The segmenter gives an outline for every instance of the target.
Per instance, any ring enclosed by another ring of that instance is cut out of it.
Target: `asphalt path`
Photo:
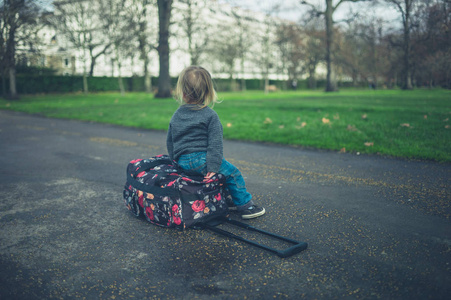
[[[224,141],[224,156],[242,170],[249,191],[254,195],[255,202],[266,207],[266,216],[247,221],[251,225],[309,243],[307,250],[288,258],[282,258],[258,248],[207,231],[193,230],[179,231],[161,228],[134,217],[125,207],[122,197],[126,166],[130,160],[166,153],[164,132],[58,119],[0,111],[0,299],[261,299],[356,299],[447,299],[451,293],[451,251],[450,164],[416,161],[232,141]]]

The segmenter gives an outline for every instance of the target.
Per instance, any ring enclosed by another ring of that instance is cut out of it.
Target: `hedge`
[[[62,93],[74,93],[83,91],[83,80],[82,76],[67,76],[45,75],[16,75],[16,85],[18,94]],[[88,77],[88,90],[91,92],[114,91],[120,91],[118,77]],[[144,77],[124,77],[123,80],[124,87],[126,91],[140,92],[145,90],[144,81]],[[214,79],[215,86],[218,91],[232,91],[231,79]],[[264,87],[264,80],[258,79],[246,79],[245,81],[247,90],[262,90]],[[292,89],[290,82],[279,80],[270,80],[268,84],[274,85],[281,90]],[[307,89],[308,84],[306,80],[298,81],[297,89]],[[235,79],[235,90],[241,90],[242,79]],[[158,77],[152,77],[152,85],[154,89],[158,86]],[[324,80],[317,82],[317,88],[324,88],[325,84]],[[6,78],[5,83],[6,91],[9,92],[9,79]],[[171,78],[171,82],[172,86],[176,86],[177,78]],[[3,94],[3,87],[0,83],[0,94]]]

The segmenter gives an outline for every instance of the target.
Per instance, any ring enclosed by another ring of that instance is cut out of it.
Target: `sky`
[[[302,16],[307,12],[308,7],[304,5],[300,5],[301,0],[218,0],[221,2],[226,2],[234,6],[238,6],[246,9],[258,11],[266,13],[270,12],[274,13],[273,9],[276,5],[280,4],[280,11],[276,15],[281,18],[290,20],[296,22],[298,22]],[[334,15],[334,19],[337,20],[345,18],[348,14],[350,8],[355,10],[368,12],[368,2],[364,3],[344,3],[339,7]],[[374,13],[388,22],[398,22],[399,17],[397,12],[389,4],[381,4],[380,6],[371,10]],[[325,7],[325,0],[305,0],[308,2],[318,4],[321,8]],[[53,1],[51,0],[37,0],[45,5],[50,6]],[[339,0],[333,0],[334,4]]]
[[[234,6],[238,6],[246,9],[258,11],[265,13],[270,12],[283,19],[290,20],[294,22],[299,22],[302,16],[306,14],[308,6],[304,5],[300,5],[301,0],[218,0],[221,2],[226,2]],[[382,4],[375,8],[368,10],[368,2],[354,3],[347,3],[345,2],[339,7],[334,15],[334,20],[338,21],[341,19],[345,19],[348,14],[350,9],[368,13],[369,12],[376,15],[392,25],[392,27],[400,27],[399,14],[392,6],[386,4]],[[325,5],[325,0],[306,0],[307,2],[317,4],[320,8],[324,9]],[[48,7],[51,7],[52,0],[37,0]],[[280,4],[280,11],[276,13],[274,11],[274,7]],[[333,0],[334,4],[339,0]]]
[[[308,6],[300,5],[301,0],[221,0],[229,3],[232,5],[241,7],[252,10],[264,12],[266,13],[272,11],[275,6],[279,4],[281,5],[280,13],[276,13],[278,17],[296,22],[298,22],[301,18],[308,10]],[[347,2],[341,4],[334,15],[334,20],[337,21],[345,18],[348,14],[350,9],[362,12],[370,13],[379,17],[388,22],[398,22],[399,16],[395,9],[391,6],[387,4],[382,4],[377,7],[368,10],[368,2],[358,3],[345,3]],[[325,6],[325,0],[306,0],[310,3],[316,4],[320,6],[323,10]],[[334,1],[335,5],[338,1]]]

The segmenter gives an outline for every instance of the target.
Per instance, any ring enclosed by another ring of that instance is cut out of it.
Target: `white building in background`
[[[68,48],[64,48],[62,44],[58,42],[57,34],[53,28],[49,27],[45,27],[37,33],[40,44],[36,45],[36,44],[31,45],[27,42],[22,42],[16,45],[16,54],[17,56],[16,61],[18,65],[25,65],[30,66],[51,68],[51,69],[56,70],[56,75],[77,75],[75,54],[73,49]]]
[[[274,18],[258,12],[239,9],[215,0],[190,0],[195,7],[193,11],[198,29],[192,37],[198,42],[206,41],[206,45],[200,56],[198,63],[211,71],[214,77],[230,78],[231,74],[235,78],[267,78],[287,81],[288,77],[281,64],[280,52],[276,45],[276,25],[286,21]],[[45,28],[41,35],[40,58],[28,59],[29,64],[56,69],[59,75],[82,75],[87,62],[82,59],[82,55],[65,40],[64,36],[50,28]],[[171,20],[170,55],[170,75],[176,77],[184,67],[190,65],[191,57],[188,50],[189,46],[188,38],[184,29],[186,25],[184,19],[188,13],[188,0],[174,1]],[[113,62],[111,52],[97,58],[93,76],[143,76],[143,63],[139,58],[138,49],[136,55],[130,56],[124,60],[120,70]],[[148,68],[152,76],[159,76],[159,58],[156,50],[152,50],[149,54],[150,61]],[[157,41],[158,37],[158,14],[157,7],[153,6],[154,11],[150,12],[149,25],[153,29],[151,38]],[[131,35],[129,47],[137,49],[137,42]],[[232,45],[242,42],[243,53],[233,54],[240,48]],[[227,52],[228,47],[232,53]]]

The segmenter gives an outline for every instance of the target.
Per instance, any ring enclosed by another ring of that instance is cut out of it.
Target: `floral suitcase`
[[[232,201],[226,186],[226,179],[222,174],[218,174],[205,181],[203,176],[195,174],[186,174],[166,155],[160,155],[147,159],[137,159],[130,162],[127,167],[127,179],[123,194],[126,206],[136,216],[144,215],[147,220],[153,224],[165,227],[184,229],[200,223],[209,221],[215,218],[228,215],[227,201]]]

